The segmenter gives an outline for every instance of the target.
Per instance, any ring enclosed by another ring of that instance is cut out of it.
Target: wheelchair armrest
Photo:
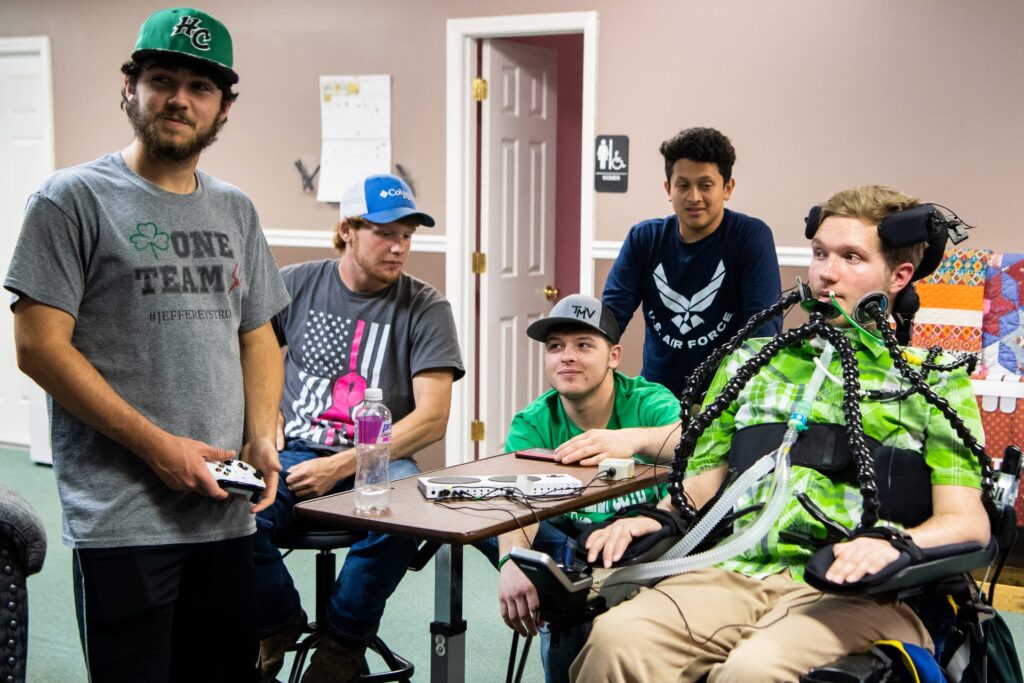
[[[920,591],[920,587],[942,579],[986,566],[992,562],[998,551],[998,543],[993,538],[985,548],[975,543],[956,544],[923,549],[924,559],[916,563],[911,562],[905,553],[882,571],[866,577],[857,583],[845,584],[835,584],[825,578],[825,573],[834,561],[832,546],[827,546],[818,551],[806,565],[805,578],[808,584],[824,592],[847,595],[897,593],[897,597],[905,597]]]
[[[986,566],[992,562],[998,551],[998,544],[992,541],[984,548],[977,544],[962,544],[974,547],[966,551],[946,556],[940,556],[929,559],[929,551],[949,547],[946,546],[925,550],[926,561],[911,565],[895,573],[888,581],[867,591],[867,594],[874,594],[899,591],[902,596],[910,595],[906,591],[939,581],[945,578],[977,569]]]
[[[553,626],[569,626],[587,621],[603,610],[600,605],[588,605],[588,599],[593,580],[592,576],[587,576],[573,580],[559,567],[549,555],[537,551],[520,548],[513,548],[510,553],[510,559],[521,569],[537,590],[540,601],[540,618]]]

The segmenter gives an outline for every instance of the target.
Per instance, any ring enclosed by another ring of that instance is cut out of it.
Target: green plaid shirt
[[[749,382],[735,402],[701,435],[686,472],[689,476],[725,465],[732,435],[742,428],[767,423],[786,423],[796,400],[815,369],[814,360],[825,346],[821,339],[783,350]],[[917,393],[902,401],[861,401],[864,432],[883,444],[921,452],[930,469],[932,485],[953,485],[980,488],[980,464],[956,435],[944,417]],[[812,552],[801,546],[778,542],[779,531],[790,530],[823,538],[825,529],[802,508],[794,496],[767,537],[752,549],[718,566],[757,578],[789,569],[795,580],[803,581],[804,566]],[[793,466],[793,493],[804,491],[828,516],[851,529],[859,522],[863,509],[859,488],[831,480],[814,469]],[[864,333],[849,329],[847,334],[857,352],[862,390],[898,390],[906,387],[885,348]],[[983,439],[977,403],[968,377],[962,369],[948,374],[933,373],[929,379],[934,392],[946,399],[976,436]],[[842,409],[841,363],[836,352],[828,370],[838,381],[827,378],[813,401],[808,422],[845,425]],[[726,383],[769,339],[753,339],[728,357],[720,367],[706,396],[716,397]],[[739,501],[737,508],[766,501],[769,488],[767,477]],[[926,352],[909,348],[904,351],[912,367],[919,366]],[[765,444],[765,452],[771,452],[778,444]],[[749,524],[749,516],[738,524]]]

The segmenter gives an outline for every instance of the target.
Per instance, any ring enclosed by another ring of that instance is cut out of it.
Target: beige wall
[[[520,0],[513,5],[495,0],[303,0],[288,3],[265,0],[207,0],[200,5],[228,24],[235,38],[240,97],[222,137],[203,157],[202,168],[243,188],[256,202],[266,229],[330,229],[336,210],[303,193],[293,162],[300,158],[309,169],[319,164],[318,75],[391,73],[393,80],[393,158],[410,172],[422,205],[440,219],[434,234],[445,234],[445,26],[448,18],[526,13],[598,11],[597,133],[630,135],[632,177],[628,194],[598,194],[594,232],[597,240],[622,240],[630,224],[668,211],[658,144],[683,126],[714,125],[731,136],[738,150],[737,185],[730,207],[762,217],[773,227],[779,247],[803,247],[802,218],[808,207],[838,189],[857,183],[883,182],[956,209],[967,222],[979,226],[969,245],[1020,251],[1017,190],[1024,185],[1024,88],[1022,84],[1024,5],[1020,0],[845,0],[734,0],[725,4],[685,0]],[[119,65],[130,52],[140,20],[169,0],[79,0],[3,0],[0,4],[0,36],[48,35],[52,42],[57,167],[84,162],[126,145],[131,135],[119,108]],[[440,288],[444,285],[444,256],[420,253],[410,260],[410,270]],[[637,320],[627,332],[626,371],[639,371],[642,330]],[[277,249],[282,262],[305,259],[326,251]],[[600,292],[610,262],[595,263],[595,289]]]
[[[646,216],[668,213],[657,143],[681,127],[704,124],[719,127],[733,138],[739,152],[733,208],[761,216],[774,227],[779,246],[804,246],[800,224],[807,207],[839,188],[857,183],[882,181],[955,208],[970,223],[981,226],[971,244],[1019,251],[1016,192],[1024,183],[1024,137],[1018,128],[1024,117],[1021,66],[1024,62],[1024,4],[1016,0],[967,3],[956,0],[787,0],[704,3],[691,0],[519,0],[516,13],[594,10],[599,12],[597,132],[630,135],[632,177],[627,195],[598,195],[596,238],[620,240],[629,225]],[[318,74],[388,73],[393,76],[393,159],[409,170],[424,204],[444,216],[445,19],[511,13],[513,6],[496,0],[379,1],[304,0],[300,2],[206,0],[202,6],[226,22],[235,36],[241,96],[220,142],[203,159],[205,169],[242,187],[255,199],[267,228],[314,228],[331,225],[334,211],[302,193],[294,160],[314,168],[319,156]],[[127,55],[144,14],[167,5],[167,0],[124,3],[117,0],[4,0],[0,5],[0,36],[45,35],[52,37],[57,165],[63,166],[88,160],[126,144],[130,131],[118,110],[118,65]]]

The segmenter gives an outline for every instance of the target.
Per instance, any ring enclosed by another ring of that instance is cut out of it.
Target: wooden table
[[[483,504],[473,501],[450,501],[440,506],[425,498],[418,489],[418,477],[411,477],[393,482],[389,509],[379,513],[355,512],[353,492],[337,494],[299,503],[295,509],[300,518],[339,528],[383,532],[443,543],[435,559],[435,619],[431,626],[431,681],[461,682],[465,680],[465,634],[467,624],[462,615],[463,549],[465,545],[500,534],[567,511],[606,500],[665,481],[669,467],[637,465],[635,477],[625,481],[592,480],[598,471],[596,467],[569,466],[516,458],[510,454],[503,454],[426,473],[420,476],[464,476],[566,473],[580,480],[585,487],[580,496],[555,500],[532,498],[529,507],[511,500],[495,497]]]

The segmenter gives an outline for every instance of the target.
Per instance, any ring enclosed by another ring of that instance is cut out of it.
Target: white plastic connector
[[[626,480],[634,477],[634,461],[630,458],[608,458],[599,462],[599,473],[608,472],[607,479],[618,480]]]

